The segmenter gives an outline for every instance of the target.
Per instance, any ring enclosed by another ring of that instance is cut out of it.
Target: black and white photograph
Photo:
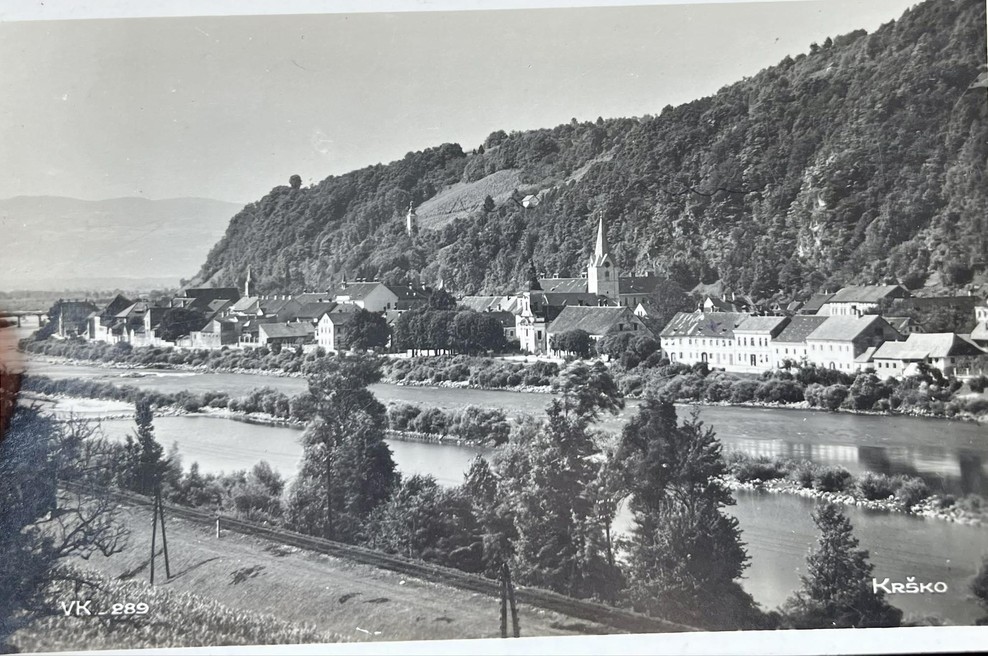
[[[988,29],[985,0],[811,0],[590,3],[460,2],[204,2],[201,10],[158,2],[45,3],[10,0],[0,24],[0,654],[223,647],[255,653],[438,653],[445,643],[465,653],[620,653],[704,648],[726,653],[805,653],[972,649],[988,643]]]

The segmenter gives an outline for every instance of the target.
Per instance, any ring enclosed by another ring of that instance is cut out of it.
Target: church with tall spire
[[[606,220],[601,214],[597,219],[595,245],[589,260],[585,276],[578,278],[550,277],[546,276],[538,279],[541,289],[546,293],[561,294],[593,295],[599,299],[601,304],[620,305],[634,309],[654,292],[658,279],[651,274],[643,276],[623,275],[611,251]]]
[[[531,262],[526,286],[515,296],[519,310],[516,319],[516,331],[522,350],[534,353],[543,353],[549,350],[550,326],[566,307],[599,307],[621,309],[629,315],[654,292],[658,279],[652,275],[640,276],[623,276],[611,251],[606,220],[602,215],[597,219],[595,244],[584,275],[578,278],[540,277],[536,274],[535,264]],[[627,319],[617,325],[631,325],[637,318]]]

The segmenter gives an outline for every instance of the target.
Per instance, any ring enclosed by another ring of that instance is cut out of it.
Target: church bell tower
[[[603,216],[601,216],[598,223],[597,235],[595,249],[588,267],[587,284],[589,293],[604,296],[616,304],[619,300],[619,272],[609,250],[609,245],[607,241],[606,224]]]

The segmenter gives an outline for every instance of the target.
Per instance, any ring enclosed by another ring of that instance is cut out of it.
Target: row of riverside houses
[[[74,315],[83,314],[63,331],[61,318],[56,334],[61,337],[81,336],[93,341],[112,343],[126,342],[134,346],[175,346],[183,348],[212,349],[236,347],[294,346],[309,350],[320,347],[330,352],[340,351],[340,340],[347,326],[361,310],[383,315],[390,326],[403,311],[427,304],[430,292],[426,289],[364,281],[349,282],[344,278],[335,288],[325,292],[306,292],[294,295],[251,295],[251,275],[248,269],[243,295],[237,288],[186,288],[175,297],[155,302],[147,300],[133,301],[119,294],[101,309],[89,302],[85,309],[87,315],[73,305]],[[185,330],[179,329],[175,340],[164,339],[164,325],[170,322],[186,321]]]
[[[912,298],[908,291],[897,285],[848,286],[833,294],[817,294],[792,313],[781,315],[759,315],[742,311],[725,299],[706,299],[697,312],[676,314],[660,334],[662,350],[671,361],[688,364],[705,363],[712,368],[744,373],[759,373],[802,362],[847,373],[869,370],[884,378],[900,377],[914,373],[922,362],[949,375],[964,378],[988,374],[988,303],[977,297]],[[906,316],[896,316],[915,306],[930,310],[968,308],[974,328],[970,333],[943,332],[925,333]]]
[[[695,312],[677,314],[658,336],[664,354],[671,360],[691,364],[706,362],[709,366],[735,372],[758,373],[780,367],[787,362],[803,362],[850,373],[871,368],[884,377],[908,375],[920,361],[960,377],[985,374],[985,350],[988,346],[988,305],[977,296],[916,297],[899,285],[847,286],[835,293],[818,293],[804,302],[793,302],[783,307],[738,296],[706,297]],[[586,275],[580,278],[540,277],[531,265],[527,287],[516,294],[501,296],[467,296],[460,303],[477,311],[496,313],[504,324],[506,337],[517,340],[522,351],[534,354],[558,354],[553,345],[554,337],[575,329],[585,330],[596,342],[609,333],[632,332],[655,337],[641,319],[650,313],[652,297],[659,279],[653,276],[623,276],[610,253],[605,219],[599,218],[594,251],[589,260]],[[970,332],[926,334],[925,326],[914,322],[915,310],[930,312],[954,312],[971,317],[974,328]]]

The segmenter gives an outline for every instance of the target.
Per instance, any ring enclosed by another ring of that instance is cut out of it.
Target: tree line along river
[[[886,417],[781,409],[710,406],[700,408],[700,417],[714,428],[726,450],[810,460],[822,464],[840,464],[857,473],[868,471],[920,475],[935,489],[956,494],[975,492],[987,497],[988,427],[977,424],[905,417]],[[947,582],[947,594],[892,595],[889,600],[912,616],[935,616],[955,624],[970,624],[982,614],[966,587],[988,549],[988,527],[959,525],[944,521],[848,507],[846,511],[864,548],[869,549],[877,578],[901,582],[914,575],[916,582]],[[743,585],[763,606],[774,608],[798,587],[806,556],[818,536],[810,518],[813,500],[789,495],[736,491],[737,504],[728,510],[738,518],[751,560]],[[289,478],[294,474],[301,456],[299,429],[251,424],[206,416],[156,417],[156,435],[165,446],[177,441],[185,466],[196,460],[204,472],[244,470],[263,458]],[[305,379],[264,375],[121,369],[31,361],[27,372],[55,378],[92,378],[165,392],[192,391],[223,391],[235,396],[266,385],[293,396],[307,389]],[[405,402],[451,410],[470,405],[501,408],[509,415],[540,414],[550,397],[542,394],[448,388],[440,389],[379,384],[371,387],[382,403]],[[444,484],[457,484],[480,447],[390,441],[397,465],[404,474],[431,474]],[[129,405],[117,402],[69,400],[59,404],[61,410],[92,416],[130,412]],[[133,428],[131,420],[104,420],[103,429],[110,437],[121,438]],[[630,400],[622,414],[602,421],[604,430],[617,430],[635,411],[637,403]],[[615,521],[616,530],[628,531],[632,517],[623,510]]]

